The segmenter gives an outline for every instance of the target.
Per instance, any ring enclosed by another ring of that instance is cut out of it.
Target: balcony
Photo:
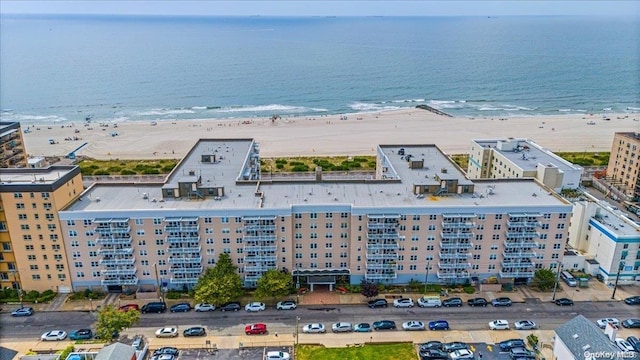
[[[114,266],[129,265],[133,265],[135,262],[135,257],[130,257],[128,258],[113,258],[101,259],[99,262],[100,265],[107,266]]]
[[[510,249],[526,249],[528,250],[538,246],[537,242],[531,241],[504,241],[504,244],[505,248]]]
[[[499,273],[501,278],[533,278],[535,272],[531,271],[526,271],[506,272],[502,271]]]
[[[527,231],[517,232],[507,231],[506,234],[507,239],[531,239],[535,237],[539,237],[539,232],[533,231]]]
[[[379,252],[371,253],[367,252],[366,255],[366,259],[369,260],[383,260],[387,259],[392,260],[397,260],[398,256],[397,252],[393,251],[387,251],[383,252]]]
[[[470,249],[474,246],[473,245],[470,241],[441,241],[440,244],[441,249]]]
[[[131,276],[135,276],[136,274],[136,268],[131,268],[127,269],[105,269],[101,270],[101,272],[102,276],[109,277]]]
[[[98,254],[101,255],[105,256],[110,255],[114,256],[119,255],[132,255],[133,253],[133,248],[129,247],[125,247],[123,248],[102,248],[98,249]]]
[[[536,228],[541,226],[541,222],[537,221],[509,221],[508,220],[507,225],[510,229],[511,227],[518,228],[528,228],[528,229],[532,228]]]
[[[243,236],[243,243],[253,245],[258,245],[256,244],[265,245],[266,242],[268,245],[275,246],[276,241],[277,237],[274,235],[251,236],[250,236],[247,235]]]
[[[181,277],[173,278],[174,277],[170,278],[170,283],[173,284],[195,284],[198,282],[199,278],[200,277]]]
[[[262,275],[263,274],[245,274],[244,279],[245,283],[249,282],[250,283],[254,283],[258,281]]]
[[[454,252],[444,252],[440,251],[439,254],[439,258],[442,259],[453,259],[466,260],[471,257],[471,253],[466,251]]]
[[[203,268],[204,267],[201,266],[197,267],[186,268],[180,267],[172,267],[170,268],[170,272],[174,274],[196,274],[200,275],[203,271]]]
[[[137,285],[139,281],[140,280],[136,277],[132,278],[122,279],[105,279],[101,280],[101,284],[104,286],[117,285]]]
[[[168,262],[171,264],[200,264],[202,260],[202,259],[201,255],[197,257],[169,257]]]
[[[193,246],[191,247],[171,247],[167,248],[167,252],[171,255],[186,254],[199,254],[201,250],[201,246]]]
[[[180,232],[185,233],[195,233],[199,232],[199,225],[169,225],[165,227],[165,231],[171,233],[176,233]]]
[[[394,230],[398,228],[399,224],[398,222],[387,222],[383,223],[379,222],[368,222],[367,225],[367,229],[373,230],[374,229],[390,229]]]
[[[243,248],[244,253],[245,252],[274,252],[278,249],[275,245],[271,246],[249,246],[245,245]]]
[[[436,276],[440,279],[461,279],[468,278],[470,277],[469,272],[465,271],[452,272],[450,271],[438,271]]]
[[[378,250],[398,250],[400,246],[396,243],[368,243],[366,246],[367,251]]]
[[[245,253],[244,259],[245,263],[246,261],[255,262],[273,262],[277,261],[277,257],[275,253],[267,254],[259,254]]]
[[[470,229],[475,228],[476,225],[475,222],[446,222],[446,221],[441,223],[443,229]]]
[[[396,279],[397,277],[397,273],[395,272],[375,272],[369,273],[368,271],[364,277],[368,280],[389,280]]]
[[[467,269],[471,267],[471,264],[468,262],[438,262],[438,266],[439,268],[444,270],[449,269],[447,270],[456,269]]]
[[[530,269],[534,268],[535,263],[531,262],[513,262],[505,260],[504,259],[501,263],[503,269],[507,268],[512,269]]]
[[[120,227],[116,226],[113,226],[109,227],[96,227],[95,231],[99,234],[129,234],[131,230],[131,226],[124,226]]]
[[[458,239],[469,240],[473,238],[474,237],[474,233],[470,232],[441,232],[441,235],[440,233],[442,239]]]
[[[399,234],[398,233],[394,231],[395,232],[383,233],[372,233],[368,232],[367,235],[367,239],[370,240],[396,240],[400,238]]]
[[[271,265],[267,265],[261,264],[263,265],[245,265],[244,268],[244,272],[246,273],[251,272],[258,273],[258,272],[262,273],[272,269],[276,269],[277,268],[275,264]]]
[[[392,262],[379,262],[381,263],[375,262],[367,262],[366,265],[366,269],[369,270],[395,270],[397,269],[397,265],[395,261],[390,261]]]
[[[270,231],[275,232],[276,230],[276,225],[274,224],[245,224],[243,228],[244,233],[245,232],[256,231]]]
[[[198,236],[167,236],[166,239],[169,244],[193,243],[199,243],[200,241],[200,237]]]
[[[368,216],[367,214],[367,219],[372,220],[396,220],[396,222],[400,219],[400,215],[396,214],[369,214]]]
[[[527,251],[514,251],[510,252],[504,251],[503,254],[503,258],[507,259],[508,258],[522,259],[525,258],[534,258],[537,254],[533,252]]]
[[[132,239],[129,235],[128,237],[100,237],[96,239],[96,243],[99,245],[123,245],[130,246],[132,243]]]

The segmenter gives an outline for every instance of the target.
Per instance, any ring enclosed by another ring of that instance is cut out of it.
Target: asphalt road
[[[505,319],[511,322],[528,319],[535,321],[541,330],[551,330],[580,314],[594,320],[605,317],[614,317],[621,320],[638,317],[639,306],[630,306],[616,300],[617,302],[578,302],[573,306],[558,306],[552,303],[533,302],[527,303],[517,303],[510,307],[496,307],[475,308],[464,305],[459,308],[422,308],[398,309],[390,307],[385,309],[370,309],[362,305],[317,306],[307,307],[302,306],[292,311],[278,311],[271,309],[256,313],[248,313],[244,311],[198,313],[193,311],[185,313],[142,314],[141,319],[135,326],[155,329],[169,325],[201,325],[220,334],[241,335],[243,330],[239,325],[260,322],[269,324],[270,328],[294,332],[296,317],[300,318],[299,325],[316,322],[324,323],[328,328],[335,322],[372,322],[383,319],[392,320],[400,327],[402,322],[413,320],[428,321],[441,319],[449,321],[452,330],[480,330],[487,329],[489,320]],[[3,311],[0,315],[0,339],[29,338],[36,339],[47,330],[60,329],[69,332],[79,328],[92,327],[95,320],[95,315],[87,312],[39,312],[30,317],[11,317],[9,311]]]

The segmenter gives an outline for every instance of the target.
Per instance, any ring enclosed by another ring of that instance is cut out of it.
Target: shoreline
[[[199,138],[253,138],[260,144],[262,157],[288,156],[373,155],[378,144],[435,144],[446,153],[468,153],[471,139],[527,138],[552,151],[610,151],[614,132],[640,132],[640,113],[616,113],[606,114],[608,121],[600,114],[573,114],[514,117],[446,117],[420,109],[407,109],[331,115],[265,118],[206,119],[178,120],[172,119],[147,121],[135,120],[27,125],[22,129],[27,151],[32,156],[65,156],[84,143],[89,143],[76,154],[98,159],[129,159],[182,158]],[[50,145],[48,139],[52,139],[57,143]]]

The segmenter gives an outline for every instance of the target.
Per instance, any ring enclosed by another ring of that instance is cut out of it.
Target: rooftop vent
[[[572,337],[574,338],[572,339],[578,339],[579,337],[579,335],[578,334],[574,334]]]

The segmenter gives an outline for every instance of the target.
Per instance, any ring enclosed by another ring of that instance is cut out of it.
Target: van
[[[420,298],[419,298],[417,302],[419,307],[434,307],[438,308],[443,305],[439,297],[434,297],[424,296]]]
[[[141,309],[142,313],[162,313],[166,311],[167,307],[165,302],[152,302],[145,304]]]
[[[576,287],[577,285],[577,280],[567,271],[562,271],[561,276],[562,280],[569,286],[572,287]]]

